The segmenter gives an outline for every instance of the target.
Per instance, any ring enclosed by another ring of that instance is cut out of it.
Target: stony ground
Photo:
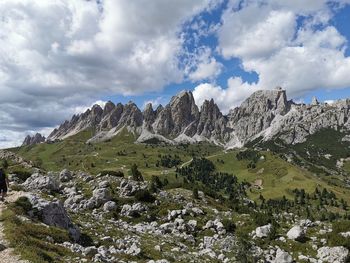
[[[4,228],[2,223],[0,220],[0,250],[1,248],[0,255],[0,262],[5,263],[28,263],[28,261],[22,260],[20,258],[15,252],[13,248],[9,248],[3,232]],[[8,193],[8,197],[6,198],[6,202],[11,203],[18,199],[21,195],[22,196],[26,194],[23,192],[12,191]],[[0,217],[5,207],[6,209],[6,205],[5,203],[0,201]]]
[[[139,196],[140,192],[149,188],[149,183],[135,181],[131,179],[107,175],[101,176],[93,176],[80,172],[75,173],[65,170],[60,173],[35,173],[23,183],[17,183],[17,187],[21,187],[31,193],[27,195],[33,209],[25,216],[29,219],[35,217],[33,211],[40,214],[39,218],[44,224],[64,228],[70,233],[71,240],[62,243],[54,242],[54,238],[47,235],[46,239],[49,244],[67,248],[75,254],[58,262],[146,262],[150,263],[185,262],[244,262],[243,257],[248,256],[256,262],[285,263],[300,262],[320,263],[331,262],[346,263],[350,252],[347,248],[340,246],[330,246],[326,236],[333,231],[331,222],[312,221],[291,213],[275,214],[275,219],[280,225],[279,232],[271,238],[273,226],[269,224],[258,226],[252,222],[251,215],[236,212],[224,206],[221,201],[210,198],[199,192],[199,197],[195,199],[191,191],[181,188],[166,190],[158,190],[150,196],[145,195]],[[4,249],[0,255],[4,262],[20,262],[11,249]],[[12,192],[8,199],[9,203],[15,201],[24,192]],[[350,230],[339,234],[350,236]],[[227,222],[234,222],[234,227]],[[0,209],[5,208],[2,203]]]

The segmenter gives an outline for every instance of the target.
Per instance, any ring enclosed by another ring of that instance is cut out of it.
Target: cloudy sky
[[[166,104],[171,96],[182,90],[192,90],[198,105],[206,98],[214,98],[224,112],[237,105],[251,93],[259,89],[270,89],[281,85],[292,99],[308,102],[314,94],[321,100],[331,100],[350,96],[350,0],[203,0],[45,0],[0,0],[0,148],[14,146],[21,143],[25,135],[39,131],[47,135],[50,130],[75,113],[80,112],[96,102],[102,104],[107,100],[126,102],[133,99],[141,108],[147,102]]]

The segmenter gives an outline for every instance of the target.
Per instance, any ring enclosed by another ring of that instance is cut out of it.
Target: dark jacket
[[[1,187],[2,185],[6,185],[6,175],[4,171],[0,170],[0,183]]]

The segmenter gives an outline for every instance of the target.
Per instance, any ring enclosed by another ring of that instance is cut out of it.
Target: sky
[[[108,100],[125,103],[132,100],[142,109],[146,103],[152,102],[154,106],[168,103],[171,97],[183,90],[191,90],[199,107],[205,99],[213,98],[224,113],[237,106],[255,90],[270,89],[280,86],[287,90],[288,97],[296,101],[308,103],[315,95],[321,102],[350,97],[350,0],[136,0],[0,0],[0,149],[20,145],[26,135],[38,132],[48,135],[52,129],[76,113],[80,113],[96,103],[102,105]]]

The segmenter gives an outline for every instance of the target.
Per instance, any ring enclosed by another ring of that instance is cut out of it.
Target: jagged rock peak
[[[152,103],[148,103],[145,105],[144,112],[147,111],[153,111],[153,108]]]
[[[39,133],[37,133],[33,136],[27,135],[24,140],[22,144],[22,146],[32,145],[37,144],[44,142],[45,142],[46,138]]]
[[[319,105],[319,102],[315,96],[313,96],[312,99],[311,104],[312,106],[316,106]]]
[[[115,108],[115,104],[113,102],[109,101],[105,104],[103,111],[103,114],[104,116],[108,114]]]
[[[182,91],[177,96],[173,96],[169,104],[162,110],[157,114],[157,118],[152,126],[155,132],[165,136],[175,137],[186,131],[187,135],[193,135],[196,130],[194,126],[196,121],[198,121],[199,117],[199,111],[194,99],[192,92],[186,91]]]
[[[249,97],[241,104],[240,108],[245,111],[245,114],[257,113],[261,113],[273,110],[275,114],[284,114],[288,111],[290,104],[287,100],[286,91],[279,87],[273,90],[260,90],[255,92]]]
[[[331,106],[323,103],[316,107],[308,105],[297,104],[287,100],[286,91],[279,87],[272,90],[260,90],[255,92],[238,107],[230,111],[229,115],[223,115],[213,99],[204,101],[199,111],[191,91],[183,91],[172,97],[169,103],[164,107],[160,105],[155,109],[148,103],[142,112],[132,101],[126,104],[106,102],[103,111],[100,106],[96,105],[91,109],[79,115],[74,115],[71,120],[65,122],[49,136],[49,140],[64,139],[92,126],[95,132],[95,141],[101,141],[115,136],[122,128],[126,128],[138,136],[138,142],[144,142],[154,137],[167,143],[208,141],[228,147],[239,147],[256,138],[262,137],[267,140],[277,137],[289,143],[298,143],[306,140],[307,135],[314,133],[323,128],[340,126],[350,130],[350,100],[344,100],[333,103]],[[312,104],[316,105],[316,98]]]
[[[94,104],[91,110],[91,111],[93,114],[94,115],[101,115],[103,114],[103,110],[100,105],[96,104]]]

